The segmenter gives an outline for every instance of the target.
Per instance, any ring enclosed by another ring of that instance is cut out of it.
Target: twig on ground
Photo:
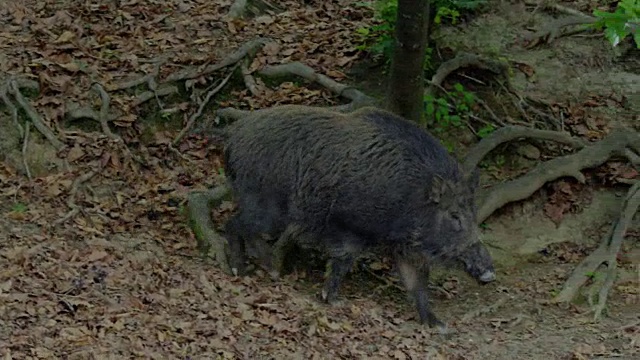
[[[167,77],[166,81],[178,81],[197,78],[206,75],[210,74],[225,67],[235,64],[248,55],[252,56],[252,54],[256,52],[271,40],[266,38],[258,38],[244,44],[234,52],[217,64],[207,66],[203,69],[193,68],[189,68],[171,75]]]
[[[602,165],[614,156],[625,156],[625,149],[640,143],[640,134],[628,129],[620,128],[613,131],[601,141],[585,147],[575,154],[559,157],[542,163],[522,177],[500,184],[480,193],[478,197],[478,223],[482,223],[487,218],[496,210],[511,202],[525,199],[530,196],[547,182],[566,176],[571,176],[582,182],[586,181],[581,170]],[[476,153],[485,152],[499,142],[489,136],[481,141],[470,153],[470,158],[465,161],[464,169],[469,169],[480,160]],[[573,143],[564,139],[567,144]],[[574,144],[580,146],[579,142]]]
[[[23,163],[27,177],[31,182],[32,178],[32,175],[28,164],[27,155],[28,145],[28,141],[30,134],[30,124],[28,121],[25,125],[24,136],[22,151]]]
[[[15,80],[10,80],[9,87],[15,99],[24,110],[33,124],[40,133],[44,135],[47,139],[54,147],[58,151],[62,150],[65,146],[64,142],[61,141],[45,123],[33,106],[26,100],[20,91],[18,84]]]
[[[640,206],[640,181],[637,181],[629,190],[623,202],[619,218],[612,229],[602,240],[600,246],[579,264],[572,274],[566,281],[562,290],[554,299],[555,302],[569,302],[574,298],[577,292],[588,280],[592,275],[602,264],[606,264],[607,268],[605,281],[599,289],[598,302],[593,308],[595,321],[599,320],[605,307],[609,291],[614,283],[617,272],[617,256],[628,228]]]
[[[201,103],[198,109],[189,119],[186,125],[171,143],[172,148],[178,145],[183,138],[189,131],[200,116],[212,97],[222,89],[227,83],[239,65],[238,62],[231,70],[227,76],[220,82],[220,84],[210,91],[207,94],[204,99]]]
[[[504,127],[506,125],[495,113],[489,106],[485,101],[477,97],[476,97],[475,101],[481,104],[485,110],[490,115],[494,122]]]

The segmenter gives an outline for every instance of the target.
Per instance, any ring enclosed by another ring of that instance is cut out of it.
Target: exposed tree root
[[[156,79],[159,77],[160,68],[165,61],[165,58],[158,58],[150,61],[155,64],[153,72],[150,73],[142,77],[109,85],[107,88],[108,91],[118,91],[127,89],[135,87],[143,84],[147,84],[150,89],[155,90],[157,87],[157,83]]]
[[[596,19],[588,16],[575,16],[567,18],[558,19],[546,29],[540,31],[524,39],[525,43],[525,48],[530,49],[544,43],[549,44],[559,37],[572,35],[594,29],[590,25],[596,22]],[[563,29],[570,26],[579,26],[575,29],[570,31],[563,31]]]
[[[231,194],[230,188],[225,184],[210,190],[201,192],[193,192],[188,195],[187,204],[187,215],[189,224],[194,232],[199,249],[203,255],[212,258],[217,262],[221,269],[229,274],[232,273],[228,262],[229,250],[227,240],[216,231],[211,216],[211,209],[217,206],[225,199],[229,198]]]
[[[235,0],[233,4],[231,6],[229,11],[227,15],[229,19],[233,20],[239,18],[243,16],[246,10],[248,0]]]
[[[233,20],[241,18],[245,16],[249,13],[256,15],[263,13],[267,10],[278,12],[282,12],[282,9],[266,0],[235,0],[231,6],[226,16],[227,20]]]
[[[436,72],[431,79],[429,88],[426,90],[427,94],[435,95],[438,88],[442,88],[442,84],[447,76],[461,68],[472,66],[481,69],[488,70],[498,75],[504,76],[508,80],[508,64],[504,62],[499,61],[482,57],[477,55],[461,52],[456,57],[441,64]]]
[[[67,205],[70,209],[63,217],[53,222],[53,226],[57,226],[76,216],[77,214],[81,212],[81,208],[75,203],[75,199],[80,188],[84,183],[88,181],[100,172],[101,168],[91,171],[82,175],[75,179],[72,185],[69,195],[67,199]]]
[[[585,147],[577,153],[556,158],[542,163],[525,175],[521,177],[493,187],[479,194],[478,205],[478,223],[482,223],[487,218],[496,210],[509,203],[525,199],[530,196],[547,182],[566,176],[571,176],[581,182],[585,180],[581,170],[602,165],[614,156],[626,157],[628,147],[640,153],[640,134],[628,129],[619,128],[614,130],[602,140],[596,143]],[[497,137],[488,141],[483,140],[477,146],[478,152],[492,146],[486,144],[495,144]],[[470,153],[475,158],[464,163],[473,164],[478,160],[473,149]]]
[[[19,104],[27,114],[29,118],[38,131],[53,145],[56,150],[60,151],[66,146],[64,142],[59,139],[54,133],[45,123],[42,118],[20,91],[20,87],[15,79],[10,79],[8,85],[8,89]]]
[[[22,151],[23,165],[28,179],[32,181],[32,177],[30,169],[28,163],[27,159],[28,141],[30,134],[30,123],[27,122],[25,125],[24,136]]]
[[[94,83],[92,87],[95,91],[97,91],[101,99],[101,106],[100,111],[98,114],[98,120],[101,125],[102,132],[110,138],[123,147],[125,155],[129,158],[134,160],[139,163],[143,163],[143,161],[132,153],[125,143],[123,139],[118,135],[112,132],[109,126],[108,121],[110,117],[110,104],[111,100],[109,95],[99,83]]]
[[[542,0],[526,0],[524,4],[531,6],[536,6],[536,9],[540,7],[544,9],[549,9],[567,14],[569,15],[586,18],[593,18],[589,15],[574,9],[565,6],[559,5],[553,2]]]
[[[152,99],[157,99],[161,96],[166,96],[178,93],[178,87],[164,84],[159,86],[157,90],[149,91],[144,92],[138,95],[134,101],[132,101],[131,106],[136,107]]]
[[[488,314],[493,313],[499,308],[504,305],[507,299],[506,295],[497,301],[485,307],[470,311],[465,314],[462,318],[462,323],[466,323],[484,314]]]
[[[258,38],[244,44],[238,49],[220,62],[216,64],[207,66],[203,69],[195,68],[188,68],[182,71],[177,72],[168,76],[166,81],[179,81],[198,78],[212,73],[223,68],[237,63],[245,57],[254,54],[267,43],[271,41],[270,39],[262,38]]]
[[[376,104],[377,100],[350,86],[341,84],[326,76],[316,72],[310,67],[299,62],[294,62],[281,65],[268,66],[258,71],[259,75],[270,77],[278,77],[296,75],[301,77],[309,81],[314,82],[326,88],[337,95],[349,99],[353,102],[346,107],[339,107],[345,111],[351,111],[363,106]]]
[[[599,290],[598,301],[593,307],[594,317],[595,322],[599,320],[605,307],[607,298],[610,290],[614,283],[617,272],[617,256],[627,230],[640,206],[640,181],[637,181],[629,190],[624,200],[619,219],[618,219],[610,232],[603,238],[599,247],[580,263],[566,282],[562,290],[554,300],[557,302],[567,302],[572,301],[578,291],[588,280],[594,276],[601,265],[606,265],[605,277],[604,281]]]
[[[261,92],[258,88],[255,79],[251,74],[249,67],[249,59],[245,58],[242,62],[241,69],[245,85],[250,92],[254,96],[259,96]]]
[[[587,144],[583,140],[573,137],[567,133],[562,132],[534,129],[521,126],[507,126],[499,129],[489,135],[470,149],[467,156],[464,161],[463,166],[466,171],[470,171],[478,165],[478,164],[485,156],[499,145],[503,143],[521,138],[532,138],[557,142],[572,146],[577,149],[583,148]]]

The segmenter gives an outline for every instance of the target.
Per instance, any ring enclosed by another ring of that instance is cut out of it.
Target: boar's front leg
[[[395,256],[401,276],[406,287],[411,297],[415,301],[421,324],[428,324],[429,327],[435,327],[442,332],[447,330],[445,324],[440,321],[432,311],[428,301],[427,289],[429,276],[429,266],[426,260],[415,254],[404,254]]]

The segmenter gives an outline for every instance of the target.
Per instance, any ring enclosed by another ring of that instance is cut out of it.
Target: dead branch
[[[166,81],[179,81],[193,79],[210,74],[225,67],[232,65],[238,62],[244,57],[255,53],[271,40],[266,38],[259,38],[248,42],[243,45],[220,62],[216,64],[207,66],[203,69],[200,69],[191,67],[170,75],[167,77]]]
[[[202,113],[205,107],[209,102],[211,98],[223,88],[227,83],[239,65],[240,64],[236,64],[231,70],[227,76],[222,80],[220,84],[213,89],[207,93],[204,100],[201,103],[198,109],[189,119],[185,126],[172,142],[170,146],[176,146],[189,131]]]
[[[63,223],[77,215],[81,210],[79,206],[75,203],[75,199],[80,188],[84,183],[88,181],[101,171],[101,166],[98,170],[93,170],[78,177],[73,183],[67,199],[67,205],[70,209],[63,217],[53,222],[53,226],[59,225]]]
[[[59,139],[57,137],[50,128],[46,125],[41,117],[35,109],[24,97],[20,91],[18,84],[14,79],[9,82],[9,87],[12,94],[21,107],[22,107],[29,117],[29,118],[38,131],[59,151],[65,147],[65,144]]]
[[[587,144],[580,139],[573,137],[567,133],[562,132],[534,129],[521,126],[509,126],[498,129],[485,138],[470,149],[466,158],[463,166],[466,171],[470,171],[477,166],[480,161],[491,151],[501,144],[521,138],[532,138],[553,141],[572,146],[577,149],[581,149]]]
[[[350,86],[341,84],[326,76],[315,72],[312,68],[299,62],[294,62],[280,65],[268,66],[258,71],[258,74],[267,77],[277,77],[295,75],[299,76],[311,82],[315,82],[336,94],[351,100],[354,104],[350,106],[357,107],[369,105],[377,103],[377,100]]]
[[[27,157],[28,141],[30,134],[30,124],[28,121],[25,125],[24,136],[22,151],[23,163],[27,177],[31,182],[32,177],[31,172],[28,164]]]
[[[629,129],[617,128],[601,141],[585,147],[577,153],[561,157],[542,163],[524,176],[493,187],[487,191],[482,191],[478,197],[479,210],[477,219],[480,224],[489,217],[494,211],[511,202],[526,199],[546,183],[565,176],[571,176],[581,182],[585,180],[581,170],[602,165],[614,156],[625,156],[625,150],[629,147],[635,147],[640,146],[640,134]],[[474,160],[469,160],[468,164],[476,163],[475,151],[471,151]],[[486,138],[477,145],[480,150],[485,146],[490,147],[489,145],[482,145]]]
[[[609,292],[614,283],[617,271],[617,255],[619,251],[628,227],[632,221],[635,214],[640,206],[640,181],[637,181],[629,190],[624,200],[619,218],[612,229],[602,240],[600,246],[579,264],[570,277],[566,281],[562,290],[554,299],[555,302],[567,302],[572,301],[578,291],[596,271],[602,264],[606,264],[607,268],[605,275],[606,277],[604,283],[600,288],[598,298],[598,303],[593,307],[595,321],[599,320],[604,309]]]
[[[225,184],[204,192],[193,192],[188,195],[187,213],[189,224],[195,234],[198,247],[202,254],[214,258],[218,264],[226,273],[231,274],[231,269],[228,262],[229,252],[228,244],[227,240],[216,231],[211,216],[211,211],[212,207],[218,206],[224,199],[229,197],[231,193],[230,188]]]
[[[501,75],[508,79],[507,73],[508,71],[508,63],[486,58],[477,55],[461,52],[456,57],[441,64],[431,80],[430,85],[426,92],[429,95],[435,96],[437,88],[441,88],[443,82],[447,76],[461,68],[472,66],[481,69],[488,70],[498,75]]]

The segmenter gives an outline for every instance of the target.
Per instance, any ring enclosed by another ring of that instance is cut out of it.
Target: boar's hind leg
[[[234,275],[242,275],[245,271],[245,267],[246,255],[245,257],[246,248],[245,244],[246,234],[243,234],[243,219],[241,213],[237,213],[229,219],[225,227],[228,243],[229,241],[229,265]]]
[[[355,259],[361,253],[363,241],[353,234],[341,232],[334,235],[328,242],[327,248],[330,257],[326,270],[324,287],[322,293],[322,300],[328,303],[333,302],[337,297],[339,288],[344,277],[352,267]]]
[[[284,268],[285,258],[288,252],[288,251],[295,242],[302,232],[300,227],[294,223],[288,225],[278,239],[273,245],[272,257],[270,267],[270,274],[274,279],[278,279]]]
[[[427,263],[423,263],[416,261],[412,261],[411,255],[407,256],[397,256],[397,263],[404,283],[409,293],[415,302],[421,323],[427,323],[429,327],[445,328],[445,326],[436,316],[432,311],[428,302],[427,286],[429,275],[429,267]]]

